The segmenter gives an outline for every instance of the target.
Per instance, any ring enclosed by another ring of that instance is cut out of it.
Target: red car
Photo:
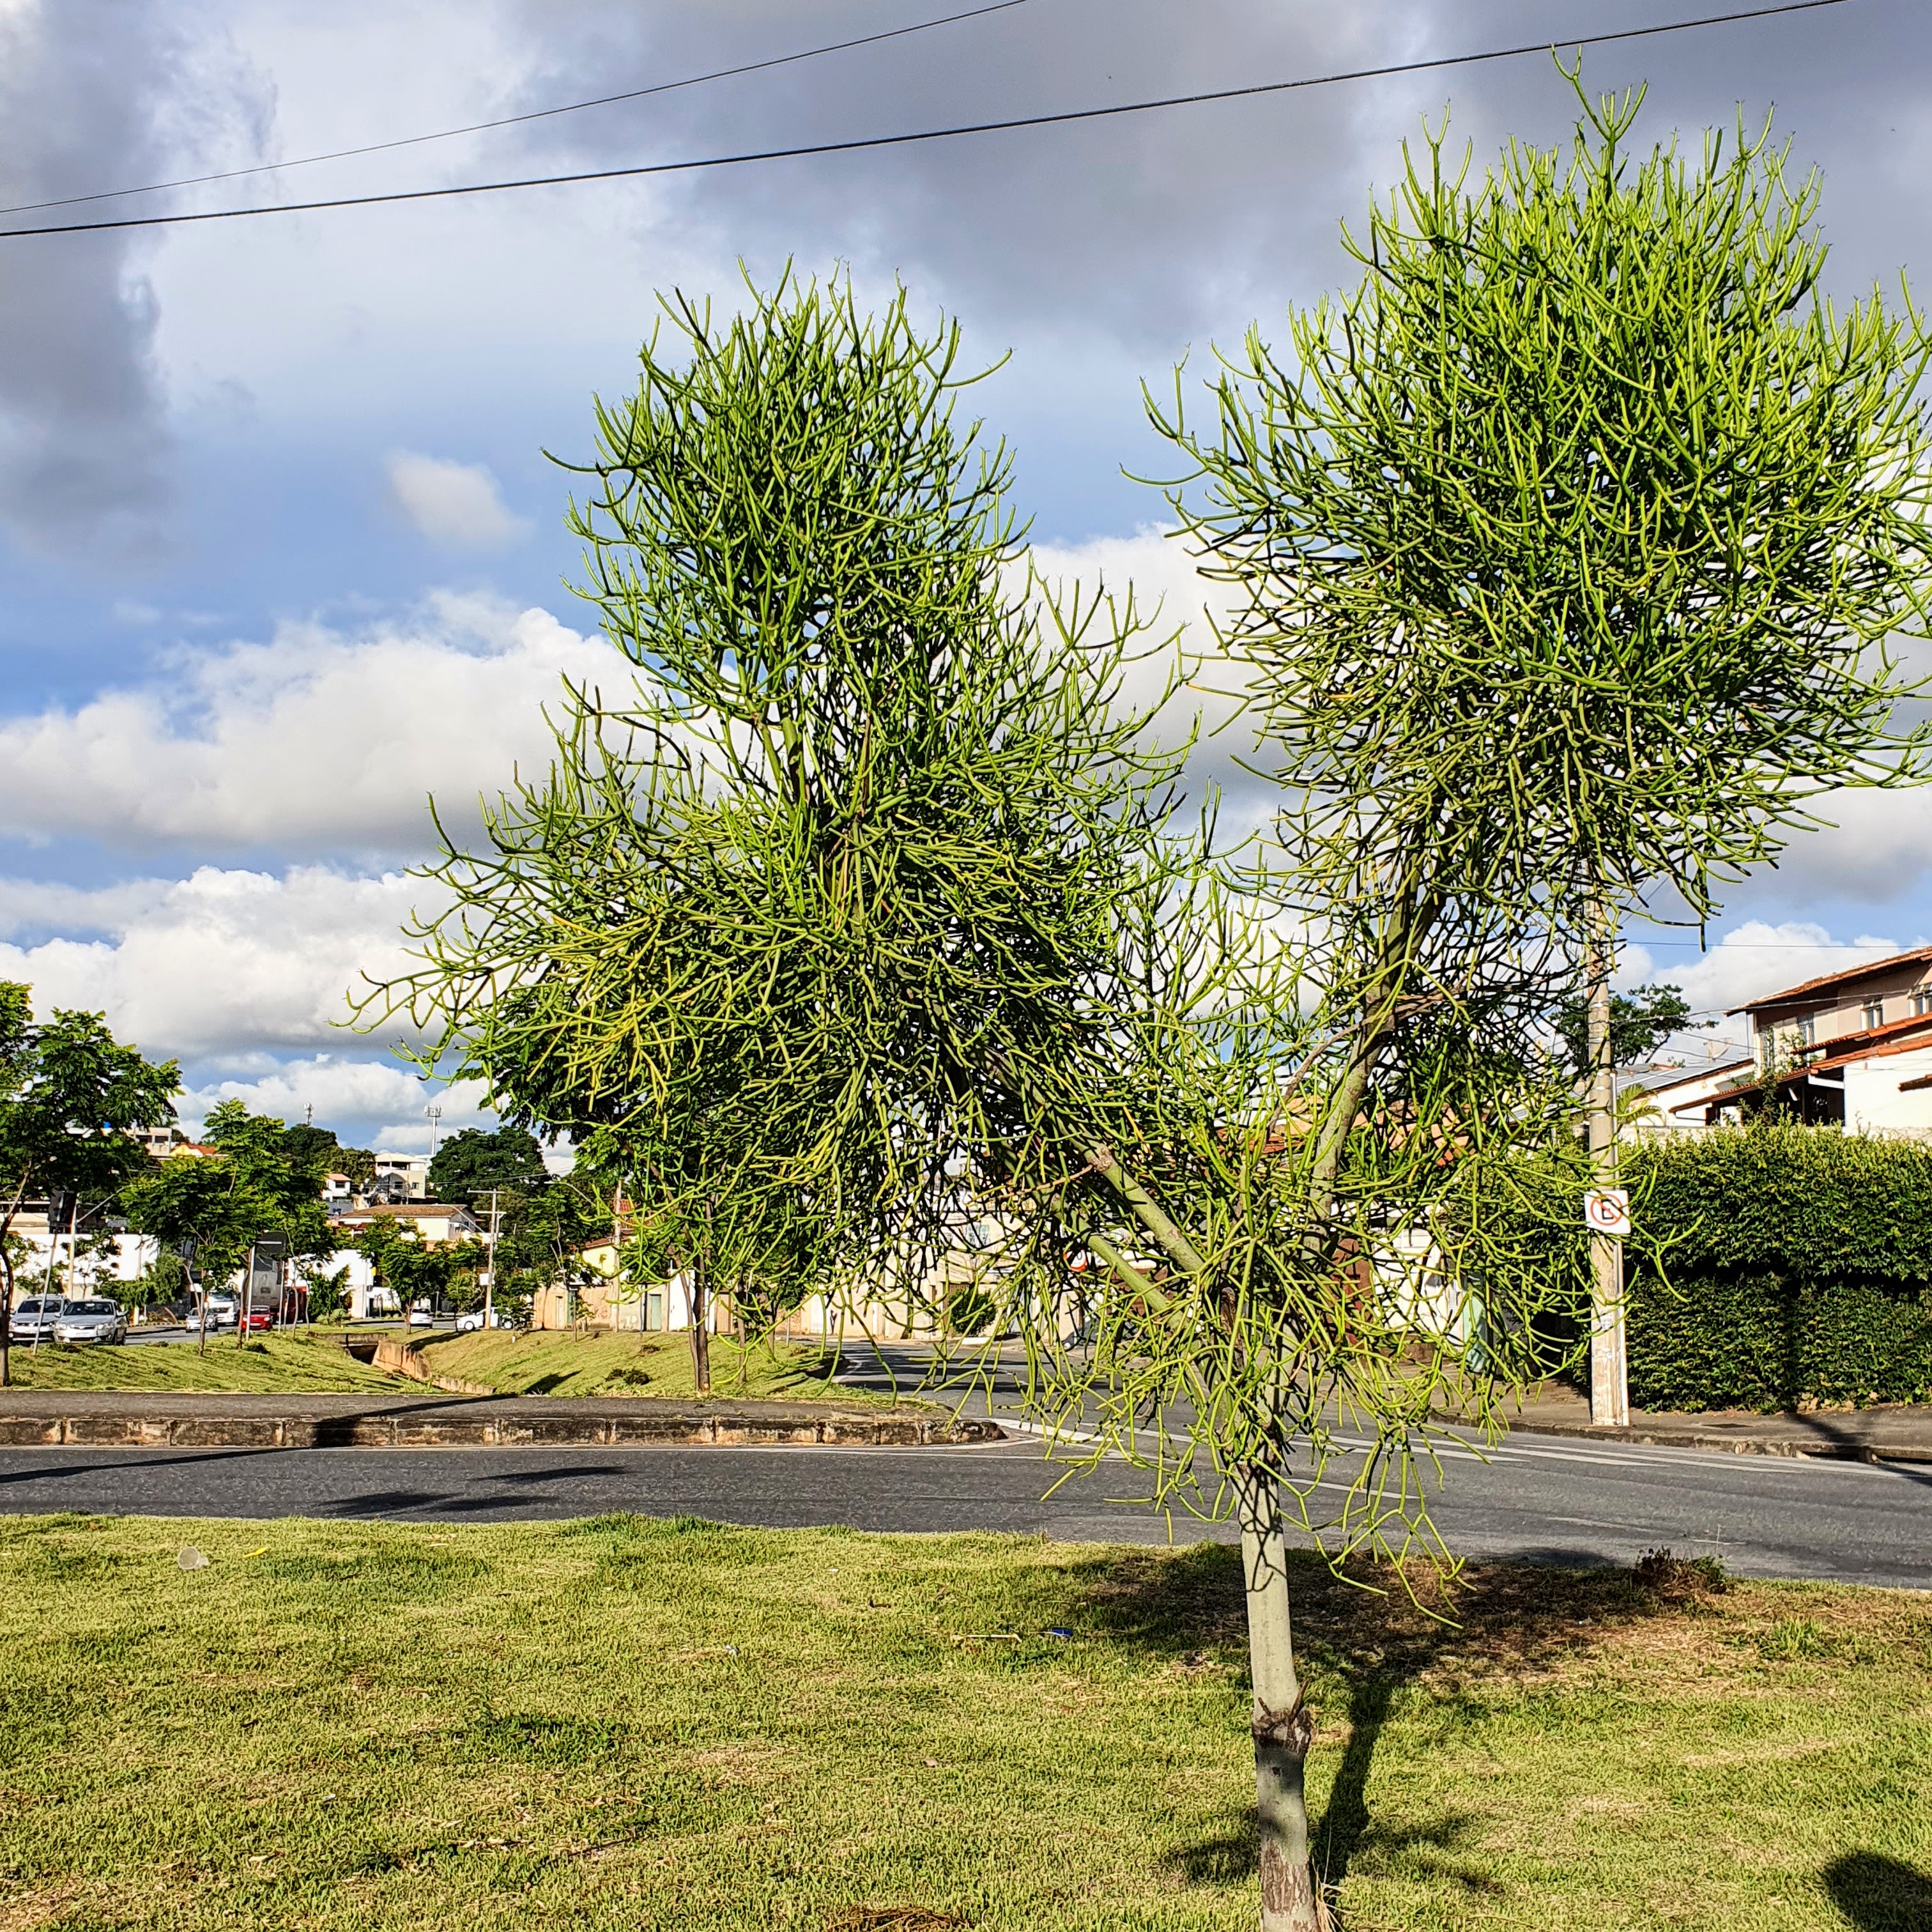
[[[240,1324],[246,1332],[254,1333],[266,1332],[274,1326],[272,1315],[266,1310],[251,1310],[241,1322]]]

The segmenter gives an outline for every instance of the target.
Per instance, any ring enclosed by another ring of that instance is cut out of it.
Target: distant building
[[[373,1202],[366,1204],[331,1209],[331,1222],[337,1229],[348,1232],[359,1231],[382,1219],[413,1226],[419,1238],[433,1245],[478,1238],[484,1230],[469,1208],[459,1204],[420,1202],[395,1203]]]
[[[1697,1077],[1716,1085],[1700,1091],[1688,1081],[1654,1092],[1658,1106],[1672,1117],[1704,1126],[1753,1117],[1766,1110],[1808,1124],[1841,1125],[1848,1132],[1932,1138],[1932,946],[1824,975],[1732,1010],[1747,1016],[1751,1030],[1751,1058]]]
[[[401,1188],[400,1198],[412,1202],[425,1202],[428,1192],[429,1157],[423,1155],[377,1151],[374,1156],[374,1184],[370,1192],[388,1194],[386,1183],[400,1182]]]

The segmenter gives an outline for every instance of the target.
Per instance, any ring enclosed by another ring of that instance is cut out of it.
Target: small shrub
[[[1666,1600],[1724,1593],[1730,1588],[1730,1580],[1720,1558],[1714,1555],[1680,1559],[1666,1547],[1644,1551],[1633,1567],[1632,1576],[1642,1588]]]

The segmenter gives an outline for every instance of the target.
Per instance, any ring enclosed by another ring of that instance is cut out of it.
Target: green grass
[[[210,1335],[204,1356],[192,1342],[121,1346],[41,1346],[37,1350],[14,1346],[9,1367],[12,1385],[20,1389],[189,1393],[212,1392],[350,1393],[419,1391],[421,1384],[354,1360],[332,1335],[292,1330],[254,1338],[238,1349],[234,1336]]]
[[[501,1392],[562,1396],[634,1396],[688,1400],[694,1391],[688,1336],[683,1334],[482,1330],[436,1339],[422,1346],[424,1359],[436,1373],[490,1385]],[[827,1375],[836,1367],[836,1358],[814,1348],[740,1345],[728,1336],[712,1336],[710,1354],[712,1395],[720,1398],[834,1400],[843,1406],[874,1405],[892,1397],[830,1385]]]
[[[489,1528],[0,1518],[0,1928],[983,1928],[983,1932],[1248,1931],[1255,1913],[1238,1574],[1226,1550],[1125,1552],[1012,1538],[761,1532],[626,1518]],[[1713,1594],[1696,1575],[1475,1571],[1448,1627],[1304,1564],[1295,1581],[1318,1732],[1310,1778],[1321,1855],[1350,1932],[1501,1928],[1904,1932],[1927,1923],[1932,1606],[1907,1594],[1751,1585]],[[211,1561],[184,1574],[176,1553],[191,1542]]]

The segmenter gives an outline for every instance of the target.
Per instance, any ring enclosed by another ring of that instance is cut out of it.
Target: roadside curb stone
[[[241,1448],[677,1445],[943,1447],[1004,1440],[1005,1432],[990,1420],[944,1413],[912,1416],[780,1403],[708,1402],[657,1404],[647,1397],[614,1400],[520,1396],[432,1399],[246,1394],[140,1396],[124,1392],[0,1391],[0,1445]]]
[[[1534,1402],[1506,1418],[1508,1434],[1806,1460],[1856,1460],[1871,1463],[1932,1463],[1932,1405],[1888,1405],[1857,1410],[1798,1414],[1637,1413],[1630,1426],[1613,1427],[1588,1422],[1587,1404],[1572,1403]],[[1470,1425],[1473,1418],[1454,1411],[1434,1412],[1438,1421]]]

